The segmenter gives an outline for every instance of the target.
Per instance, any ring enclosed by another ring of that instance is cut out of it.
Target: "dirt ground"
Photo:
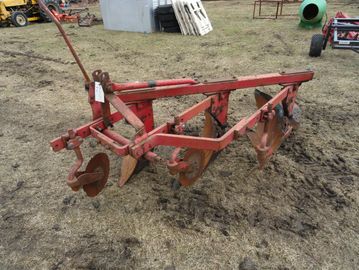
[[[298,29],[296,19],[251,20],[252,1],[204,3],[215,30],[205,37],[191,37],[172,34],[142,34],[105,31],[101,25],[86,29],[71,25],[65,26],[88,71],[99,69],[109,71],[115,81],[194,77],[200,80],[269,73],[284,70],[312,68],[316,79],[301,86],[298,101],[303,111],[301,128],[288,138],[263,171],[252,170],[257,166],[254,150],[246,139],[236,142],[223,151],[194,186],[174,191],[170,187],[173,178],[162,165],[144,169],[121,189],[116,186],[121,161],[110,153],[111,171],[108,185],[100,195],[93,199],[86,197],[84,192],[73,193],[65,183],[67,172],[75,159],[71,151],[53,153],[48,142],[69,129],[90,121],[91,115],[80,74],[53,24],[34,24],[25,28],[0,28],[0,184],[0,269],[255,269],[320,269],[359,269],[359,125],[358,92],[359,58],[354,52],[327,49],[320,58],[309,58],[308,53],[310,37],[319,31]],[[253,88],[232,94],[229,120],[231,125],[254,110]],[[169,99],[156,102],[156,123],[160,124],[197,101],[200,97]],[[346,4],[329,3],[328,13],[331,17],[338,9],[359,16],[359,3],[348,0]],[[91,139],[83,144],[86,159],[103,150]]]

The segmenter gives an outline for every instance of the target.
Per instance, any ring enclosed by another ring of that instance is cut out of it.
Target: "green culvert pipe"
[[[310,28],[321,27],[322,25],[322,19],[326,13],[327,5],[326,1],[324,0],[304,0],[300,6],[299,11],[299,15],[301,20],[299,25],[302,27],[306,28]]]

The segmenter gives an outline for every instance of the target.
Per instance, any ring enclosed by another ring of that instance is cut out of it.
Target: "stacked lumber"
[[[200,0],[172,0],[172,3],[175,14],[182,33],[184,35],[193,35],[202,36],[208,33],[213,30],[213,28],[205,10]]]

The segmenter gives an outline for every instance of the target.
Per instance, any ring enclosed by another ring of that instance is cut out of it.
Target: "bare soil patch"
[[[175,191],[171,189],[172,178],[163,166],[145,168],[120,190],[116,185],[121,161],[111,154],[111,175],[106,189],[95,199],[87,198],[83,192],[73,193],[65,184],[66,174],[74,160],[73,152],[52,153],[48,142],[72,127],[76,127],[90,120],[90,112],[80,73],[52,24],[36,24],[23,28],[1,28],[0,77],[0,269],[243,269],[255,266],[260,269],[356,269],[359,264],[359,193],[358,189],[359,161],[358,95],[359,57],[352,52],[327,49],[320,58],[309,58],[308,53],[311,35],[320,31],[298,29],[296,19],[266,20],[252,20],[252,1],[205,2],[215,30],[205,37],[184,37],[180,35],[156,33],[152,35],[105,31],[100,24],[89,29],[65,25],[88,71],[99,69],[109,71],[114,80],[121,81],[193,77],[201,80],[268,73],[283,70],[310,68],[316,70],[315,79],[301,86],[298,101],[303,110],[302,125],[282,146],[263,171],[252,170],[256,165],[255,153],[246,140],[236,142],[220,153],[201,179],[192,187]],[[156,101],[156,119],[158,124],[198,101],[199,96]],[[253,89],[233,94],[230,111],[230,124],[255,109]],[[358,16],[357,4],[353,2],[329,4],[328,15],[332,17],[338,9]],[[89,157],[104,149],[90,141],[84,144],[85,157]],[[191,127],[194,133],[198,131],[194,123]]]

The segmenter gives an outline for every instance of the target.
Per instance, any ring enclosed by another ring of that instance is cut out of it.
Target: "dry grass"
[[[316,73],[314,81],[302,85],[299,102],[304,111],[302,128],[286,142],[264,171],[249,173],[256,164],[253,151],[246,141],[233,144],[221,154],[195,186],[175,192],[170,189],[171,178],[163,166],[159,166],[155,173],[147,169],[138,175],[122,189],[116,187],[120,161],[112,155],[109,185],[96,199],[89,199],[82,193],[72,193],[65,185],[66,172],[74,160],[74,153],[64,152],[56,154],[49,150],[48,142],[68,128],[77,126],[89,120],[90,112],[77,65],[65,64],[72,61],[53,24],[36,24],[20,29],[15,28],[1,29],[1,50],[16,51],[56,59],[52,61],[0,53],[0,65],[0,144],[0,205],[0,269],[162,269],[173,264],[178,269],[237,269],[244,257],[250,257],[260,269],[355,269],[359,263],[358,210],[358,196],[359,130],[356,124],[359,116],[358,103],[358,56],[351,52],[327,49],[321,58],[308,58],[309,37],[319,30],[299,30],[296,19],[266,20],[251,20],[252,1],[205,2],[205,6],[216,30],[204,37],[185,37],[180,35],[155,33],[151,35],[104,31],[101,26],[80,29],[69,25],[65,26],[88,70],[102,69],[109,72],[115,81],[156,79],[189,76],[203,79],[258,74],[282,70],[312,68]],[[174,114],[174,108],[179,111],[196,102],[196,98],[159,101],[156,111],[158,121],[164,121]],[[251,91],[234,94],[230,118],[233,123],[252,106]],[[357,3],[329,5],[328,14],[332,15],[339,9],[355,16],[358,12]],[[102,148],[84,143],[85,156],[89,157]]]

